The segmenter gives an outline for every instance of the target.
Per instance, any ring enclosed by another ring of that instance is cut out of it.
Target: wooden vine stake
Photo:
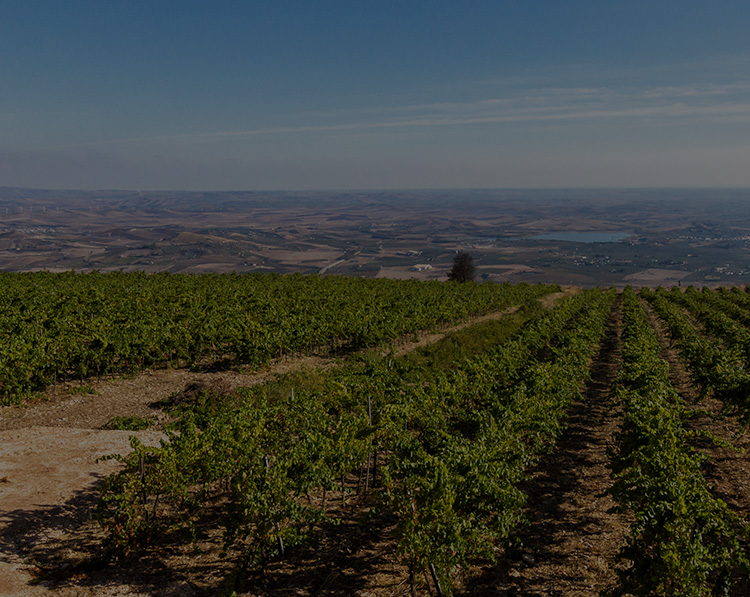
[[[278,541],[278,545],[280,552],[283,557],[284,553],[284,545],[283,540],[280,534],[280,526],[278,522],[274,524],[278,534],[279,533],[277,537]],[[264,454],[263,459],[264,469],[270,469],[269,463],[268,456]]]
[[[444,595],[435,567],[433,563],[429,563],[428,567],[434,583],[438,597],[444,597]],[[410,576],[411,590],[413,595],[416,595],[415,581],[414,574],[413,565],[410,565]],[[411,494],[407,486],[406,493],[409,498],[411,510],[413,515],[416,516],[416,508],[414,500],[411,498]],[[428,591],[429,589],[429,582],[428,584]]]
[[[368,493],[370,477],[370,467],[372,452],[368,452],[366,468],[365,483],[364,492],[365,496]],[[370,427],[372,427],[372,403],[371,398],[369,395],[367,398],[368,418],[368,422]],[[370,445],[372,445],[372,439],[370,439]]]
[[[429,566],[430,573],[432,577],[433,581],[435,585],[438,597],[443,597],[443,593],[438,576],[437,575],[435,567],[433,563],[430,563]]]
[[[146,507],[147,503],[147,493],[145,485],[145,468],[143,454],[139,454],[139,460],[138,464],[139,468],[139,474],[141,490],[140,493],[141,504],[146,518],[146,522],[148,523],[149,516],[148,511]]]

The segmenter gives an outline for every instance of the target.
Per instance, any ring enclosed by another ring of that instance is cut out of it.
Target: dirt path
[[[615,406],[612,389],[619,365],[621,320],[618,298],[601,348],[592,366],[592,378],[587,387],[584,400],[573,406],[567,420],[568,427],[558,440],[555,450],[543,459],[524,489],[529,495],[526,514],[530,525],[521,534],[522,545],[517,558],[504,562],[501,579],[493,585],[495,592],[482,594],[591,596],[614,583],[617,577],[611,566],[629,528],[629,522],[623,516],[607,512],[615,505],[614,499],[604,493],[611,485],[607,451],[611,436],[619,426],[621,411]]]
[[[167,418],[154,404],[195,383],[212,384],[221,383],[232,387],[249,386],[264,382],[281,373],[312,368],[323,369],[335,366],[339,359],[334,355],[290,355],[277,360],[258,371],[227,371],[199,372],[182,369],[148,370],[136,377],[87,381],[94,393],[82,394],[75,393],[80,386],[77,382],[61,384],[49,392],[46,400],[37,400],[20,406],[0,407],[0,595],[49,595],[49,588],[29,585],[34,572],[24,561],[27,556],[54,548],[59,552],[68,543],[72,554],[76,549],[75,541],[85,541],[82,529],[95,530],[95,526],[87,521],[96,499],[95,484],[116,468],[115,462],[97,462],[98,457],[108,454],[130,452],[129,437],[135,434],[146,443],[157,445],[161,436],[158,428]],[[395,344],[395,354],[401,355],[438,341],[447,334],[484,321],[501,318],[516,308],[467,320],[439,331],[419,333],[414,341],[402,341]],[[112,417],[136,415],[157,421],[157,430],[137,433],[101,429]],[[104,589],[100,584],[90,589],[68,587],[55,590],[57,596],[136,595],[141,593],[120,579],[118,585]],[[562,297],[578,291],[573,288],[566,288],[561,292],[543,297],[542,304],[549,309]],[[182,587],[177,594],[191,594],[180,582],[173,581],[171,587]],[[152,588],[141,594],[168,594]]]
[[[113,461],[97,462],[97,458],[114,453],[126,453],[130,451],[129,437],[136,434],[145,444],[156,445],[161,434],[157,432],[105,431],[89,429],[75,429],[34,426],[29,428],[9,430],[0,434],[0,506],[0,595],[34,595],[47,594],[42,587],[28,586],[32,570],[24,561],[25,556],[33,551],[39,544],[57,539],[86,521],[94,499],[91,489],[102,478],[115,470],[118,464]]]

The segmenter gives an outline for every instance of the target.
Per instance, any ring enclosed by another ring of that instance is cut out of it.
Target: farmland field
[[[750,294],[742,288],[577,289],[546,285],[400,281],[293,275],[59,274],[3,274],[1,327],[7,339],[0,357],[0,536],[0,592],[22,595],[599,595],[748,595],[750,477],[745,426],[750,417]]]

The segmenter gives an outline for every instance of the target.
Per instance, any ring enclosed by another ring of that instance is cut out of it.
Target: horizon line
[[[734,190],[750,190],[750,184],[718,186],[714,185],[693,185],[689,186],[671,185],[624,186],[580,185],[554,186],[512,186],[442,187],[383,187],[379,188],[353,187],[266,189],[241,188],[220,190],[214,189],[181,189],[177,188],[161,189],[113,188],[78,188],[56,187],[32,187],[9,185],[0,185],[0,190],[41,191],[46,192],[80,192],[84,193],[99,192],[166,193],[371,193],[394,192],[453,192],[476,191],[591,191],[602,190],[637,191],[652,190],[656,191],[671,190],[685,191]]]

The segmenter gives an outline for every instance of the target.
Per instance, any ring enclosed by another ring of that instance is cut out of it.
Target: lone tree
[[[459,252],[454,258],[454,260],[452,268],[448,274],[448,279],[460,282],[465,282],[474,280],[476,273],[473,257],[467,253]]]

